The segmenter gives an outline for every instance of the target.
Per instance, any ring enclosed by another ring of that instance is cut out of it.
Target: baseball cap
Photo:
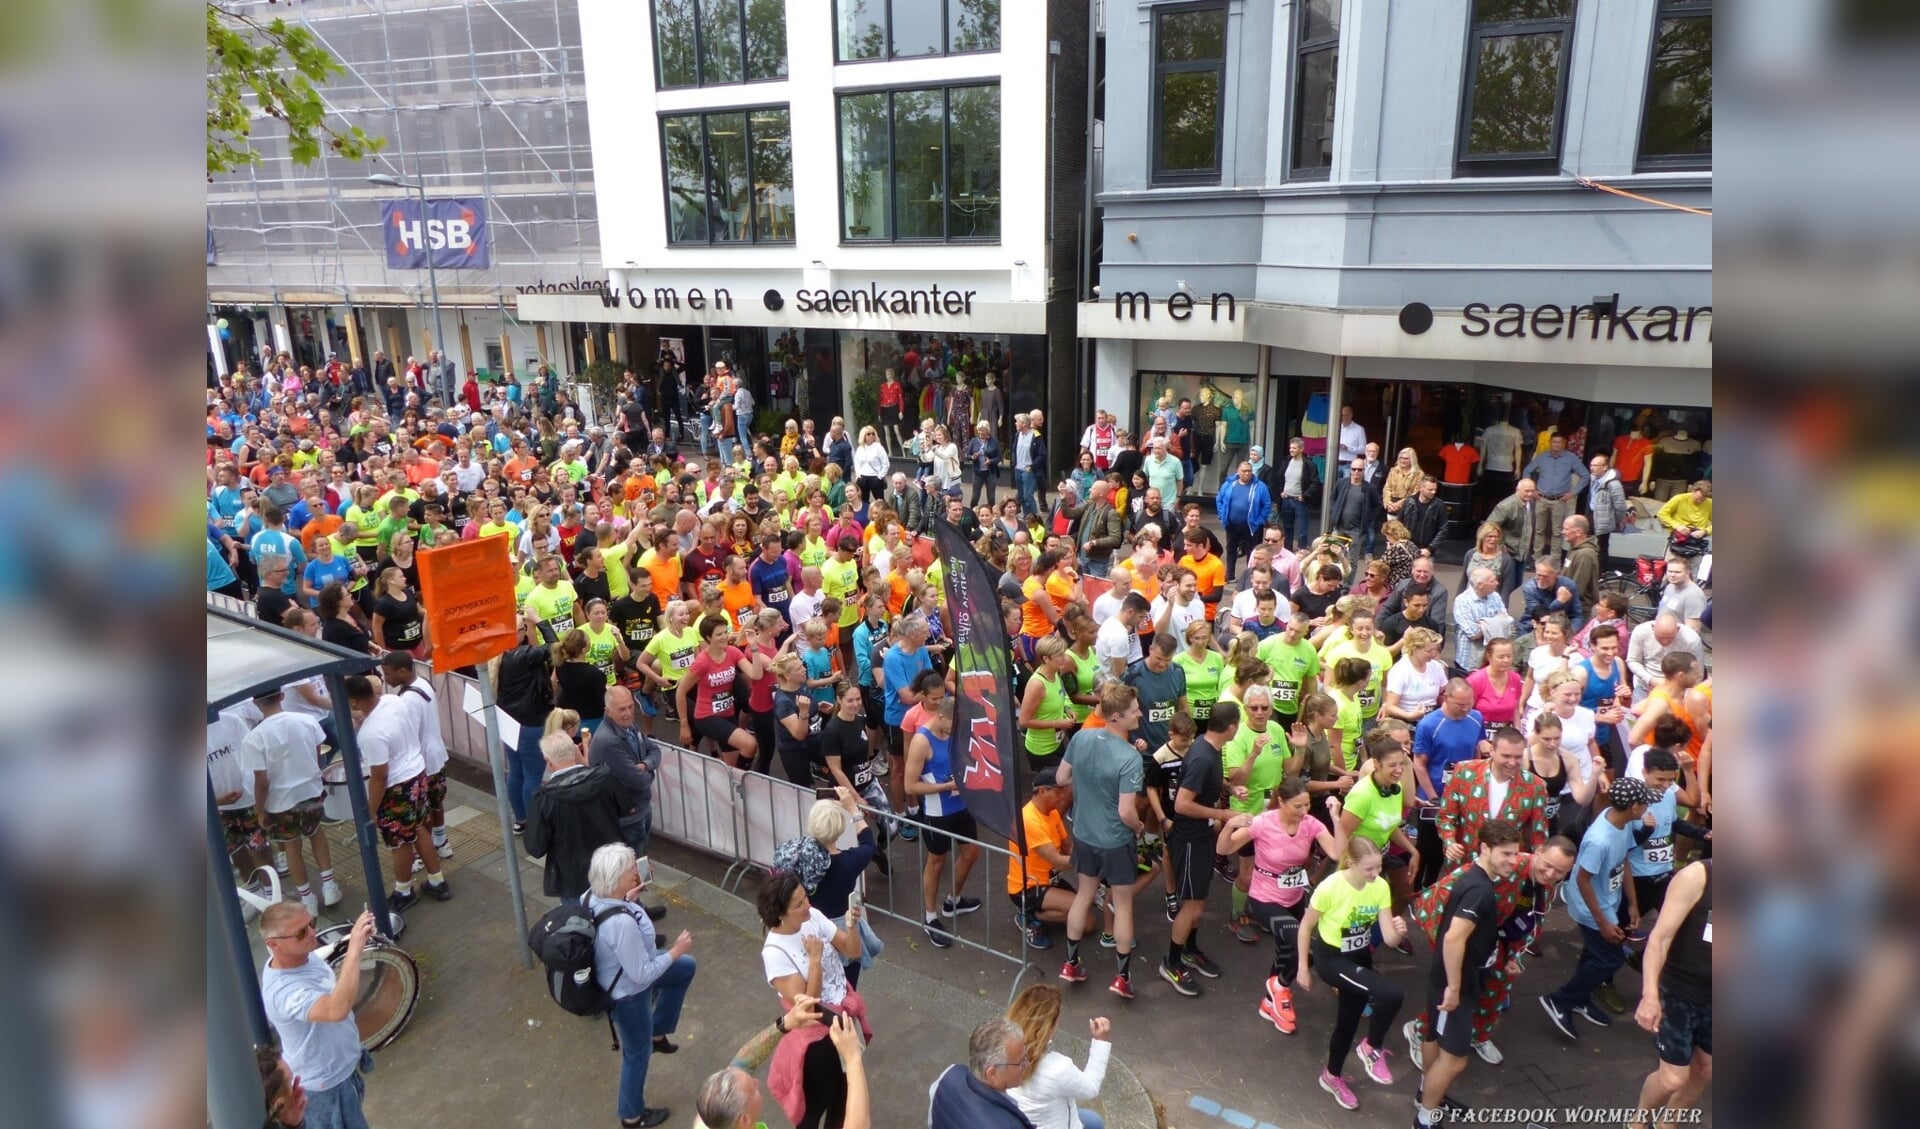
[[[1630,777],[1621,777],[1613,782],[1609,794],[1609,801],[1612,807],[1618,810],[1625,810],[1637,805],[1654,803],[1657,799],[1650,787],[1640,780]]]
[[[1034,773],[1031,783],[1033,788],[1052,787],[1057,787],[1057,771],[1054,765],[1045,765]]]

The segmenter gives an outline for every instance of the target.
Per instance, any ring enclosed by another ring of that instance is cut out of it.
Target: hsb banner
[[[955,688],[954,725],[950,756],[955,777],[968,808],[980,826],[1025,847],[1017,781],[1023,756],[1014,741],[1011,653],[990,572],[957,527],[937,519],[935,538],[944,567],[943,587],[953,623]]]
[[[490,267],[490,238],[484,198],[427,199],[424,226],[419,198],[384,201],[382,224],[388,269],[409,270],[426,269],[429,255],[435,269],[484,269]]]

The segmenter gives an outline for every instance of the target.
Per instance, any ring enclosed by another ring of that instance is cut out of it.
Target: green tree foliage
[[[209,176],[259,161],[250,139],[254,109],[284,123],[293,162],[306,166],[322,156],[323,147],[349,160],[361,160],[385,147],[383,138],[367,136],[359,127],[330,124],[318,87],[344,69],[308,30],[277,17],[264,21],[245,11],[215,3],[206,4],[207,49],[207,171]]]

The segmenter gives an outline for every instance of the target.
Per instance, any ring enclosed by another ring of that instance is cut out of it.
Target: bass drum
[[[411,1019],[419,1000],[421,987],[417,966],[410,956],[391,942],[377,937],[369,941],[361,955],[360,988],[352,1009],[362,1045],[368,1051],[379,1050],[399,1036]],[[351,923],[342,923],[320,930],[316,938],[323,951],[323,958],[337,974],[344,959]]]

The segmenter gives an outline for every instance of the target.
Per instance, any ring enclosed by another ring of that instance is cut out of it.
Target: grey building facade
[[[1441,444],[1477,441],[1489,425],[1511,421],[1531,447],[1551,427],[1594,454],[1649,426],[1655,442],[1684,431],[1681,447],[1710,443],[1691,467],[1710,464],[1712,3],[1669,0],[1108,0],[1105,9],[1104,141],[1097,197],[1103,225],[1095,291],[1080,306],[1080,334],[1095,341],[1094,400],[1143,433],[1161,393],[1234,404],[1216,447],[1266,446],[1277,457],[1293,434],[1322,449],[1329,415],[1348,404],[1388,458],[1407,445],[1438,475]],[[1199,474],[1201,493],[1232,471],[1225,456]]]

